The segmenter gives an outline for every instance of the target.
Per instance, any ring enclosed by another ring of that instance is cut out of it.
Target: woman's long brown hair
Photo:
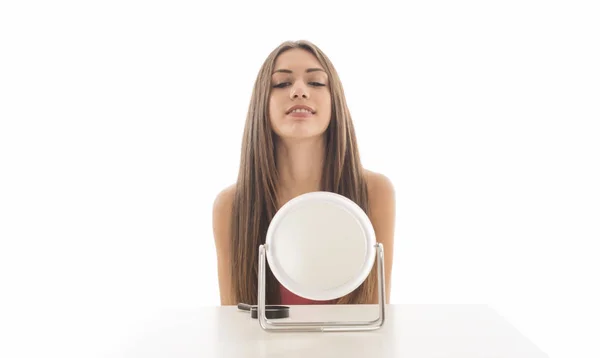
[[[232,292],[236,301],[257,305],[258,277],[258,246],[264,243],[269,224],[278,209],[277,191],[278,175],[275,158],[276,143],[268,116],[272,74],[277,57],[283,52],[293,48],[300,48],[308,51],[315,56],[328,74],[332,105],[331,120],[326,133],[325,157],[321,182],[321,190],[337,193],[352,200],[368,213],[368,197],[364,174],[359,155],[354,127],[339,77],[334,67],[326,55],[315,45],[307,41],[288,41],[283,43],[270,53],[260,69],[253,89],[243,135],[239,170],[233,206],[231,240]],[[354,292],[337,300],[336,303],[367,303],[372,301],[376,289],[377,281],[374,268],[368,278]],[[266,303],[271,304],[280,303],[279,284],[267,265],[266,282]]]

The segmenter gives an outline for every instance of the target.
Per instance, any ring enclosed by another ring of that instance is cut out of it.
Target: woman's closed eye
[[[285,82],[272,86],[275,88],[282,88],[286,87],[292,84],[289,82]],[[307,84],[318,87],[323,86],[325,86],[325,84],[317,82],[310,82]]]

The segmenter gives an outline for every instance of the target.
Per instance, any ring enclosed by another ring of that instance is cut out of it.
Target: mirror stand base
[[[385,299],[386,295],[385,288],[384,263],[384,252],[382,243],[376,243],[376,248],[378,283],[379,308],[378,310],[379,314],[376,319],[364,321],[331,321],[295,322],[291,321],[281,322],[277,322],[267,318],[265,307],[266,286],[265,279],[266,251],[268,248],[264,245],[259,246],[258,300],[257,311],[259,324],[264,331],[297,331],[330,332],[353,331],[366,331],[379,329],[384,325],[385,319]]]

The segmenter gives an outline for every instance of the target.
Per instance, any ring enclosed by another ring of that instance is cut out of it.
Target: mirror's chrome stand
[[[265,311],[265,295],[266,287],[265,279],[266,251],[268,248],[264,245],[259,245],[259,264],[258,287],[258,300],[257,311],[259,324],[264,330],[271,331],[319,331],[323,332],[330,331],[358,331],[375,330],[381,328],[385,321],[385,299],[386,295],[385,288],[384,263],[384,251],[382,243],[377,243],[376,248],[378,280],[379,310],[379,317],[370,321],[343,321],[303,322],[293,322],[289,321],[283,322],[276,322],[267,318]]]

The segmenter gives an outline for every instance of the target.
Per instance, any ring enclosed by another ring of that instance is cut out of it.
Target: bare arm
[[[395,203],[395,190],[390,180],[384,175],[372,172],[368,172],[367,177],[370,205],[370,219],[374,228],[377,242],[382,244],[384,249],[384,259],[385,263],[384,267],[386,291],[386,303],[389,303],[391,295],[391,281],[393,262],[395,227],[396,204]],[[378,294],[371,299],[371,303],[378,303]]]
[[[215,199],[213,205],[213,229],[217,261],[218,278],[220,294],[220,299],[221,305],[235,305],[234,299],[234,295],[232,291],[232,282],[231,259],[230,249],[231,245],[230,241],[231,235],[230,223],[231,223],[234,192],[235,188],[231,186],[220,192]]]

